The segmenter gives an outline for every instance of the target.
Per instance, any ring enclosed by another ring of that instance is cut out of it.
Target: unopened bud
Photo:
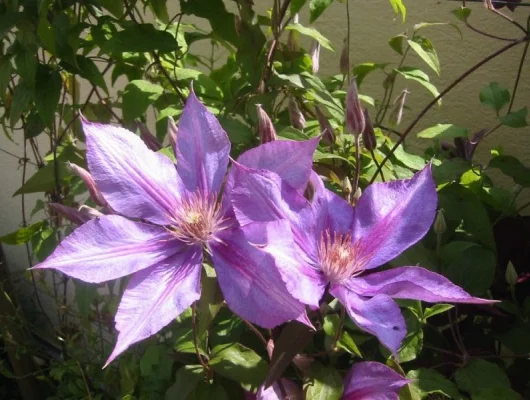
[[[442,235],[446,232],[447,228],[446,222],[444,217],[444,213],[442,209],[439,209],[437,213],[434,223],[433,227],[434,231],[437,235]]]
[[[84,205],[83,205],[79,207],[79,212],[81,213],[90,219],[94,219],[103,216],[104,214],[98,210],[94,208]]]
[[[256,104],[257,109],[258,123],[258,130],[261,143],[265,143],[273,141],[278,139],[278,137],[272,122],[271,120],[260,104]]]
[[[351,202],[352,205],[355,206],[356,206],[362,194],[362,192],[361,188],[357,188],[355,192],[352,197]]]
[[[90,220],[90,218],[76,209],[68,206],[63,205],[59,203],[50,203],[49,206],[51,210],[55,213],[65,218],[74,224],[81,225]]]
[[[178,128],[174,120],[170,115],[168,118],[168,135],[169,141],[176,155],[177,143],[177,138]]]
[[[397,127],[401,122],[402,118],[407,94],[409,93],[407,89],[404,89],[401,93],[396,99],[393,104],[393,108],[388,118],[389,124],[391,128]]]
[[[506,281],[509,285],[511,287],[515,286],[518,280],[518,275],[511,261],[510,261],[507,266],[505,274],[505,277]]]
[[[362,133],[363,142],[364,146],[367,150],[372,151],[377,147],[377,143],[375,133],[371,119],[368,112],[366,108],[362,111],[365,119],[365,127]]]
[[[141,123],[137,123],[137,125],[140,131],[140,136],[143,141],[150,150],[155,151],[159,151],[162,147],[161,143],[158,140],[154,135],[152,135],[145,125],[146,124]]]
[[[312,61],[312,71],[313,75],[318,73],[320,64],[319,63],[321,46],[319,42],[315,40],[315,41],[312,42],[312,45],[309,53]]]
[[[343,47],[340,58],[340,70],[342,74],[346,76],[348,73],[350,69],[349,50],[348,41],[345,37]]]
[[[306,121],[295,100],[291,98],[289,101],[288,105],[288,109],[290,120],[292,126],[297,129],[302,130],[304,129],[306,125]]]
[[[299,49],[298,38],[298,34],[299,33],[294,30],[289,30],[289,32],[287,42],[287,47],[288,51],[293,52],[297,51]],[[298,13],[294,15],[293,20],[293,24],[297,24],[299,21],[299,15]]]
[[[352,185],[348,177],[346,176],[342,181],[342,191],[346,199],[349,199],[353,189],[352,186]]]
[[[335,142],[335,134],[333,129],[329,121],[321,110],[319,106],[316,106],[315,109],[316,115],[319,122],[322,138],[322,142],[328,146],[332,146]]]
[[[107,203],[100,191],[97,189],[96,184],[94,180],[89,172],[83,168],[73,163],[67,162],[67,166],[70,170],[73,173],[82,179],[89,192],[90,196],[95,203],[100,206],[106,206]]]
[[[352,135],[357,136],[363,132],[365,125],[365,120],[363,111],[361,106],[357,88],[355,76],[351,81],[346,98],[346,123],[349,131]]]

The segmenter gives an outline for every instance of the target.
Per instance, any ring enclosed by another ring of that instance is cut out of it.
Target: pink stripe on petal
[[[149,267],[170,257],[179,251],[183,245],[175,239],[163,228],[143,223],[134,222],[118,215],[107,215],[89,221],[77,228],[74,232],[64,239],[51,255],[43,262],[33,268],[40,269],[49,268],[58,270],[74,278],[89,282],[97,283],[119,278]]]
[[[116,327],[119,333],[116,345],[105,366],[106,366],[133,344],[138,342],[155,334],[170,323],[194,302],[200,298],[200,280],[202,264],[202,251],[200,246],[188,247],[186,251],[173,256],[149,268],[134,274],[128,283],[119,306],[115,319]]]
[[[83,120],[83,129],[86,135],[87,151],[87,158],[90,172],[95,181],[98,188],[112,208],[119,213],[132,218],[143,218],[157,224],[163,225],[170,224],[173,213],[178,203],[179,193],[179,183],[173,162],[165,156],[149,150],[141,139],[133,133],[125,129],[108,125],[92,123]]]

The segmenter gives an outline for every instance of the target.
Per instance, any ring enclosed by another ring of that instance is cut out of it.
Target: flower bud
[[[349,200],[353,189],[350,181],[348,177],[346,176],[342,181],[342,191],[344,195],[345,199]]]
[[[351,81],[346,98],[346,123],[349,131],[352,135],[357,136],[363,132],[365,125],[365,120],[363,112],[358,95],[358,93],[355,76]]]
[[[352,197],[351,204],[354,206],[356,206],[362,194],[362,192],[361,188],[357,188],[357,189],[353,195]]]
[[[297,51],[299,49],[298,38],[298,34],[299,33],[294,30],[289,30],[289,32],[287,42],[287,47],[288,51],[293,52]],[[293,20],[293,24],[297,24],[299,21],[299,15],[298,13],[294,15]]]
[[[372,151],[377,147],[377,143],[375,134],[372,122],[368,112],[366,108],[362,111],[365,119],[365,127],[362,133],[362,137],[364,146],[367,150]]]
[[[290,120],[292,126],[297,129],[302,130],[304,129],[306,125],[306,121],[295,100],[291,98],[289,101],[288,105],[288,109]]]
[[[260,140],[262,144],[273,141],[278,139],[278,137],[272,122],[269,117],[260,104],[256,104],[257,109],[258,123],[258,129]]]
[[[312,45],[309,53],[311,57],[312,63],[312,72],[315,76],[317,74],[319,70],[319,66],[320,54],[321,46],[319,42],[315,40],[315,41],[312,42]]]
[[[397,127],[401,122],[405,103],[407,94],[409,93],[407,89],[404,89],[401,93],[396,99],[393,104],[393,108],[388,118],[389,124],[391,128]]]
[[[177,138],[178,128],[174,120],[170,115],[168,118],[168,135],[169,141],[176,154],[176,148]]]
[[[506,281],[510,287],[514,287],[516,284],[518,280],[518,275],[511,261],[510,261],[507,266],[505,274],[505,277]]]
[[[98,210],[94,208],[84,205],[83,205],[79,207],[78,211],[90,219],[94,219],[103,216],[104,214]]]
[[[446,231],[447,227],[443,211],[441,208],[437,213],[434,223],[433,227],[434,231],[437,235],[443,235]]]
[[[155,151],[159,151],[162,147],[162,146],[156,137],[150,133],[145,124],[141,123],[137,123],[137,125],[140,131],[140,136],[143,141],[150,150]]]
[[[65,218],[69,221],[77,225],[81,225],[90,220],[91,218],[74,208],[57,203],[50,203],[49,208],[55,213]]]
[[[95,203],[99,206],[106,206],[107,203],[100,191],[97,188],[94,180],[89,172],[83,168],[69,162],[66,162],[67,166],[72,173],[76,175],[82,179],[89,192],[90,196]]]
[[[319,122],[322,138],[322,142],[328,146],[332,146],[335,142],[335,134],[333,129],[329,121],[321,110],[319,106],[315,106],[315,111],[317,118]]]
[[[340,58],[340,70],[342,74],[346,76],[348,73],[350,69],[349,52],[348,41],[345,37],[343,47]]]

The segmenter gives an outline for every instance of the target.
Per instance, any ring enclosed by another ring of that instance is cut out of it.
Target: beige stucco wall
[[[391,50],[387,43],[388,38],[412,28],[414,23],[448,21],[458,23],[463,33],[463,38],[451,27],[428,28],[423,34],[432,40],[438,52],[442,67],[441,77],[437,77],[426,68],[434,84],[441,89],[447,86],[468,67],[503,46],[506,43],[482,37],[472,32],[450,15],[450,11],[458,6],[458,2],[430,0],[403,0],[408,7],[407,22],[403,24],[400,17],[395,17],[388,0],[352,0],[351,4],[352,14],[351,22],[352,30],[351,54],[353,63],[399,61],[399,56]],[[494,126],[496,122],[492,111],[480,105],[478,95],[481,86],[490,81],[496,81],[511,89],[519,59],[523,49],[519,46],[483,67],[448,95],[442,108],[433,108],[417,127],[413,136],[422,129],[436,123],[451,123],[468,128],[472,131]],[[0,236],[17,228],[20,223],[20,197],[11,197],[21,183],[21,170],[16,159],[0,152]],[[339,50],[335,54],[322,49],[320,74],[337,73],[340,47],[346,32],[345,5],[336,1],[314,25],[338,46]],[[530,127],[520,129],[501,128],[480,146],[479,161],[486,159],[489,148],[502,144],[506,153],[518,156],[526,165],[530,165]],[[470,21],[477,27],[505,37],[517,37],[521,33],[499,17],[486,12],[480,4],[472,3],[473,13]],[[416,83],[408,81],[406,86],[411,92],[408,104],[412,110],[406,114],[403,122],[405,126],[422,106],[431,100],[431,95]],[[530,68],[527,63],[518,93],[514,109],[530,105]],[[6,246],[5,250],[12,268],[24,268],[27,264],[23,247]],[[366,79],[361,92],[376,97],[382,96],[381,75],[374,74]],[[22,156],[22,143],[19,136],[15,138],[15,143],[8,141],[4,135],[0,135],[0,148]],[[526,14],[530,9],[521,8],[514,14],[519,23],[526,24]],[[405,65],[424,66],[423,61],[412,54]],[[421,151],[422,141],[410,140],[409,151]],[[272,1],[254,0],[260,10],[271,6]],[[37,196],[27,196],[28,214]],[[499,179],[500,184],[509,187],[513,184],[508,180]],[[301,15],[301,22],[306,24],[309,16]],[[35,169],[28,167],[28,175]],[[520,198],[529,200],[527,195]]]

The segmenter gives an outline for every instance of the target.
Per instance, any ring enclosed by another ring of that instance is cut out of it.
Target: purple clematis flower
[[[250,244],[235,219],[229,200],[233,179],[229,179],[220,198],[229,159],[230,141],[217,120],[192,93],[180,118],[176,146],[177,169],[169,158],[148,149],[140,137],[122,128],[82,121],[86,138],[88,166],[95,185],[115,214],[102,216],[84,223],[62,242],[50,257],[34,268],[50,268],[86,282],[100,283],[132,274],[126,288],[115,318],[116,328],[119,332],[117,343],[106,365],[133,344],[154,334],[167,325],[200,297],[201,288],[200,281],[204,250],[210,255],[227,305],[238,315],[265,328],[271,328],[294,318],[308,323],[304,305],[290,295],[270,255]],[[296,186],[299,181],[307,182],[311,169],[312,155],[318,143],[309,141],[288,151],[289,144],[273,144],[255,149],[240,158],[243,164],[248,157],[249,166],[264,168],[280,155],[285,162],[298,160],[287,169],[280,161],[274,171]]]
[[[323,186],[322,180],[313,172],[310,182],[314,190],[313,200],[309,201],[273,172],[258,170],[234,164],[235,184],[231,196],[235,213],[249,241],[272,256],[290,292],[296,299],[316,309],[326,289],[341,302],[354,322],[362,329],[376,336],[395,355],[406,333],[406,324],[399,307],[393,299],[415,299],[430,302],[474,303],[483,304],[492,301],[475,298],[440,275],[419,267],[403,267],[377,272],[372,270],[386,263],[417,242],[427,233],[435,216],[437,196],[429,165],[411,179],[373,184],[364,191],[355,208]]]
[[[353,365],[344,380],[344,390],[342,400],[397,400],[400,388],[408,384],[409,380],[403,377],[390,368],[378,362],[360,362]]]

